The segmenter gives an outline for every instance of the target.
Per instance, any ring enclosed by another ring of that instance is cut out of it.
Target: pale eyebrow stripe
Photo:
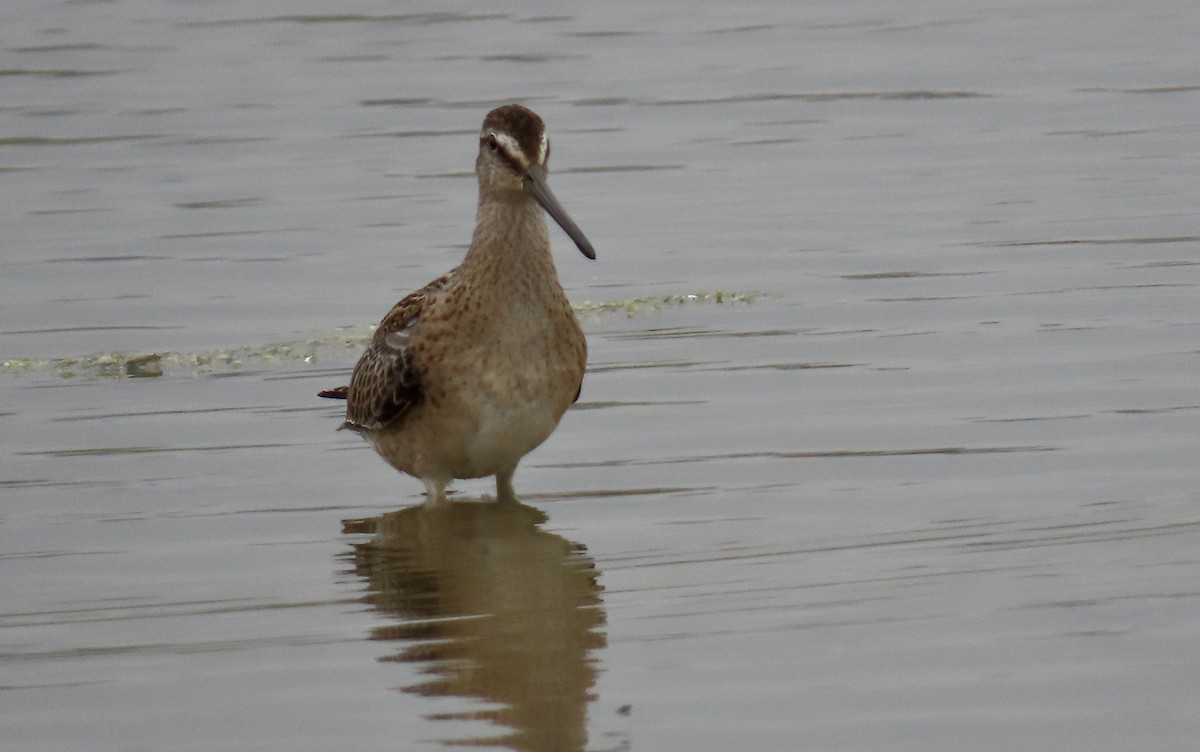
[[[481,139],[491,136],[497,141],[500,154],[516,171],[523,171],[526,167],[526,158],[517,141],[510,134],[490,129]]]

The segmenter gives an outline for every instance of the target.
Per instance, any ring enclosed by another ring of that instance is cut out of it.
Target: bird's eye
[[[498,141],[494,133],[489,133],[485,139],[485,143],[488,149],[494,152],[499,150]]]

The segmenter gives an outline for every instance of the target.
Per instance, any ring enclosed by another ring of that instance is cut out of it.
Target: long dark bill
[[[590,259],[596,259],[595,251],[590,242],[558,201],[547,184],[545,171],[539,166],[531,164],[526,171],[525,181],[527,188],[536,200],[575,243],[583,255]]]

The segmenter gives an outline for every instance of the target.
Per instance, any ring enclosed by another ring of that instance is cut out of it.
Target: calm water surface
[[[413,3],[17,2],[0,8],[0,363],[0,728],[12,750],[438,749],[450,744],[517,750],[865,750],[1190,749],[1200,728],[1195,645],[1200,641],[1200,345],[1200,136],[1200,19],[1191,3],[812,3],[445,6]],[[314,394],[344,381],[371,326],[394,300],[457,263],[470,236],[475,132],[488,107],[520,100],[543,114],[554,140],[553,187],[599,250],[589,264],[557,233],[560,274],[589,335],[590,368],[580,404],[516,475],[525,505],[508,510],[477,502],[490,481],[463,482],[449,510],[420,509],[420,482],[394,474],[354,437],[334,432],[340,410]]]

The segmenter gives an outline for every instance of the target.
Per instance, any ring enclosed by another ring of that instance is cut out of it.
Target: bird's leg
[[[514,504],[518,502],[513,485],[512,479],[515,472],[515,468],[510,470],[496,473],[497,501],[504,504]]]
[[[437,506],[446,503],[446,496],[445,492],[446,482],[430,478],[422,478],[426,488],[426,499],[425,504],[429,506]]]

